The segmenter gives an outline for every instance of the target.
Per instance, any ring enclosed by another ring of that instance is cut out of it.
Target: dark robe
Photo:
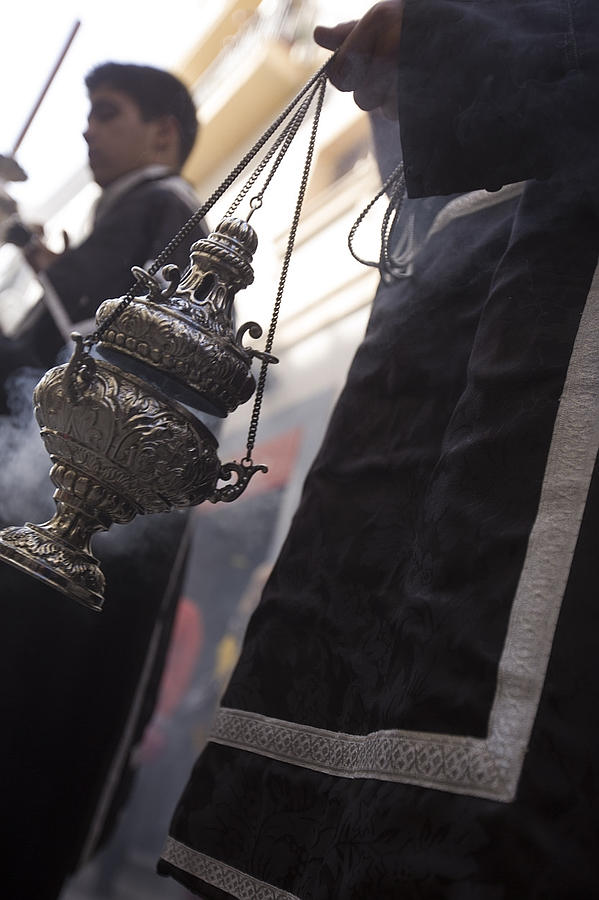
[[[176,810],[159,868],[206,898],[291,900],[584,900],[599,897],[599,609],[597,605],[599,504],[599,278],[595,275],[599,246],[594,104],[599,16],[592,4],[552,0],[407,0],[400,57],[400,115],[408,188],[413,197],[473,191],[442,203],[414,257],[411,276],[378,290],[364,343],[358,350],[278,561],[250,624],[240,659],[207,744]],[[403,211],[419,215],[418,199]]]
[[[153,711],[183,577],[188,538],[186,513],[174,513],[140,518],[94,539],[93,550],[100,560],[107,581],[104,610],[99,615],[6,564],[0,563],[0,702],[0,791],[2,810],[0,840],[0,892],[13,900],[56,900],[66,878],[106,837],[128,792],[132,777],[130,755]],[[91,315],[103,298],[123,295],[132,283],[131,265],[143,265],[157,255],[197,208],[192,192],[186,196],[169,178],[142,181],[120,197],[98,220],[89,240],[65,254],[48,272],[73,319]],[[12,453],[1,463],[28,481],[4,486],[27,499],[27,503],[0,498],[0,527],[22,523],[24,516],[41,523],[52,515],[49,457],[31,448],[37,439],[21,407],[21,432],[10,416],[0,418],[0,435]],[[51,363],[61,340],[46,312],[34,325],[42,357]],[[175,255],[175,261],[185,267],[191,243],[205,232],[197,228]],[[19,403],[30,405],[32,378],[25,398],[22,385]],[[14,404],[13,388],[8,387],[9,397]]]
[[[196,210],[198,204],[190,185],[179,176],[167,171],[163,174],[144,178],[135,183],[104,208],[100,198],[92,232],[80,245],[68,250],[49,266],[45,273],[57,293],[73,323],[93,318],[97,308],[104,299],[125,295],[133,282],[131,268],[152,262]],[[49,313],[42,304],[31,316],[31,322],[19,339],[30,348],[29,365],[51,366],[58,351],[64,342]],[[188,266],[190,245],[205,234],[205,228],[196,226],[166,261],[184,269]]]

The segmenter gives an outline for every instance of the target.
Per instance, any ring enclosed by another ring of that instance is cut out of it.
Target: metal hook
[[[74,344],[74,349],[63,376],[63,388],[70,402],[77,403],[88,386],[94,381],[96,370],[94,361],[86,349],[84,337],[78,332],[72,332],[70,337]]]

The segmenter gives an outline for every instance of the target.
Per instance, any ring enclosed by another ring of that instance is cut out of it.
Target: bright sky
[[[19,0],[3,4],[1,17],[0,88],[1,103],[0,132],[0,153],[9,154],[66,42],[75,22],[80,19],[81,25],[68,53],[33,123],[16,155],[29,177],[27,182],[7,185],[24,215],[35,210],[75,171],[87,162],[86,146],[82,137],[88,106],[83,78],[95,64],[109,60],[145,63],[174,69],[222,5],[223,0],[103,0],[55,0],[45,3],[40,0]]]

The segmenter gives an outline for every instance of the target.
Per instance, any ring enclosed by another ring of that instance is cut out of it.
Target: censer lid
[[[199,407],[223,416],[248,400],[255,390],[255,380],[250,370],[255,351],[242,345],[242,338],[247,330],[256,338],[262,332],[254,322],[235,330],[233,304],[236,292],[254,281],[252,259],[258,243],[256,232],[245,220],[225,217],[214,232],[192,244],[189,266],[181,279],[175,266],[166,266],[162,274],[169,283],[167,287],[143,269],[135,268],[133,272],[139,284],[139,292],[109,327],[104,330],[97,350],[102,353],[118,352],[159,373],[177,381],[196,396]],[[98,309],[96,319],[99,329],[121,303],[120,298],[105,301]]]
[[[254,273],[251,263],[258,244],[257,232],[244,220],[230,217],[222,220],[216,230],[193,244],[191,250],[191,262],[210,271],[215,265],[228,273],[231,284],[238,283],[237,290],[246,287],[254,281]]]

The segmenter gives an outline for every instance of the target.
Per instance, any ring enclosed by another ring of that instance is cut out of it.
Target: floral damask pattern
[[[244,648],[214,725],[214,735],[198,762],[173,818],[172,839],[303,900],[486,900],[591,898],[599,888],[594,850],[599,837],[595,785],[599,776],[599,724],[589,711],[599,703],[597,604],[589,586],[597,581],[599,398],[599,284],[594,280],[599,230],[576,231],[577,209],[565,202],[556,223],[553,185],[527,185],[515,221],[513,201],[457,220],[443,232],[443,247],[434,237],[410,280],[378,291],[371,320],[311,471],[288,537],[246,633]],[[185,883],[210,900],[240,895],[192,875]],[[470,243],[467,262],[461,250],[464,238]],[[182,877],[167,863],[160,870]]]

